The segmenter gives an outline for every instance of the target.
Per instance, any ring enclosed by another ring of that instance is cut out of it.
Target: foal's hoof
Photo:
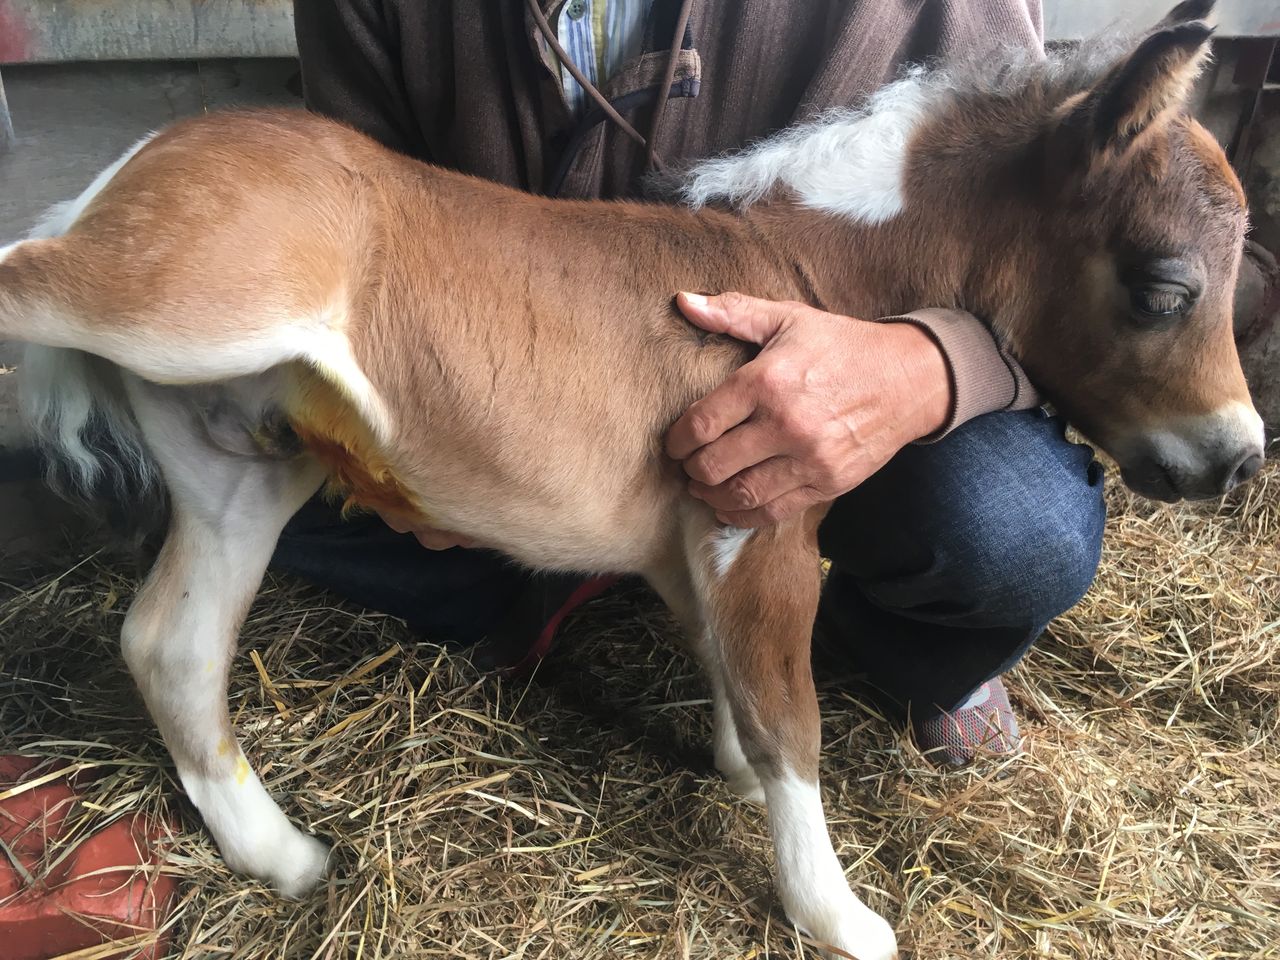
[[[863,960],[897,960],[899,955],[894,930],[885,920],[846,890],[847,898],[843,896],[820,905],[815,902],[796,904],[797,910],[788,912],[796,926],[822,945],[838,948],[842,953],[824,949],[821,954],[829,960],[847,960],[848,955]]]
[[[890,925],[875,912],[859,904],[860,908],[851,916],[842,919],[839,939],[833,944],[859,960],[897,960],[899,955],[895,933]],[[842,955],[823,952],[831,960],[847,960]]]
[[[725,774],[727,785],[732,792],[743,799],[762,807],[766,806],[766,798],[763,786],[752,768],[748,767],[742,771],[730,774]]]
[[[238,873],[252,877],[269,885],[282,897],[295,900],[304,898],[317,888],[327,877],[330,850],[327,844],[298,830],[286,823],[286,829],[267,847],[259,847],[248,857],[224,850],[224,858],[231,869]]]
[[[283,898],[300,899],[309,894],[324,882],[328,874],[329,846],[316,838],[297,832],[288,845],[278,864],[277,871],[269,880]]]

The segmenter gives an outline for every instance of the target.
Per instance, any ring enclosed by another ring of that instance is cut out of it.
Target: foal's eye
[[[1192,298],[1190,292],[1180,284],[1168,283],[1151,283],[1133,287],[1131,291],[1131,304],[1134,312],[1138,317],[1153,320],[1163,320],[1175,317],[1185,312],[1191,306]]]

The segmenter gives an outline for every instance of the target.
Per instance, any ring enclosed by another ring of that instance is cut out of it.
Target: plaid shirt
[[[574,63],[595,86],[600,87],[628,61],[638,56],[642,49],[644,30],[653,0],[565,0],[556,19],[557,36]],[[589,101],[583,89],[568,71],[561,67],[560,74],[566,102],[575,115],[581,116]]]

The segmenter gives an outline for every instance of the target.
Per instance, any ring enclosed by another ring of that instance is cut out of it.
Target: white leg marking
[[[716,767],[725,778],[730,790],[747,801],[762,806],[766,805],[767,799],[763,786],[757,774],[744,755],[729,708],[722,697],[717,697],[714,706],[714,743]]]
[[[852,893],[831,845],[817,783],[806,782],[792,772],[776,778],[761,773],[768,804],[768,815],[776,852],[779,893],[790,920],[815,939],[848,952],[860,960],[892,960],[897,957],[896,939],[891,927]]]
[[[729,700],[724,688],[724,682],[720,669],[710,670],[713,690],[713,737],[715,766],[725,778],[729,787],[734,793],[755,804],[763,805],[767,802],[764,789],[756,772],[744,754]]]
[[[173,527],[155,568],[127,616],[122,638],[124,656],[172,755],[181,780],[231,868],[270,883],[286,896],[300,896],[323,878],[327,850],[321,842],[298,831],[271,800],[232,737],[226,706],[226,674],[243,610],[261,578],[270,549],[262,550],[268,537],[239,521],[246,519],[234,503],[228,504],[229,536],[207,523],[207,518],[185,508],[176,488]],[[193,449],[190,464],[192,471],[208,471],[216,480],[227,478]],[[271,500],[264,484],[245,483],[246,493]],[[268,541],[273,544],[277,530],[271,529]]]
[[[327,854],[325,844],[298,831],[271,800],[232,737],[226,702],[227,673],[242,617],[257,588],[283,524],[320,484],[324,472],[313,461],[261,461],[220,451],[205,441],[198,416],[178,391],[146,385],[130,378],[125,381],[136,416],[173,497],[171,530],[153,570],[127,616],[122,636],[123,654],[174,759],[181,780],[232,868],[269,882],[287,896],[300,896],[323,878]]]
[[[742,549],[755,531],[731,526],[718,528],[711,536],[711,551],[712,561],[716,576],[722,579],[731,569]]]
[[[296,829],[270,797],[237,747],[229,745],[236,757],[233,776],[212,778],[179,767],[179,775],[184,787],[213,835],[228,866],[236,872],[266,880],[285,897],[298,898],[310,892],[325,876],[329,849],[323,842]]]
[[[719,644],[708,630],[698,601],[693,592],[693,578],[683,558],[679,563],[661,566],[649,572],[646,577],[680,621],[705,672],[712,689],[713,707],[713,742],[715,766],[726,779],[733,792],[755,803],[764,804],[765,798],[759,779],[743,752],[727,694]],[[688,543],[696,545],[705,537],[699,532],[688,534]]]

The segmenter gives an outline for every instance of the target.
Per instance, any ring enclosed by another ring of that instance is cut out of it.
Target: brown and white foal
[[[327,480],[352,502],[414,526],[451,530],[538,568],[642,573],[682,620],[713,686],[716,763],[738,791],[767,803],[781,899],[791,919],[815,938],[864,960],[895,956],[893,931],[851,892],[828,838],[818,786],[820,728],[808,649],[820,584],[815,532],[823,511],[755,533],[719,526],[707,507],[687,496],[680,466],[661,453],[666,426],[747,359],[744,346],[696,334],[671,307],[674,290],[737,291],[868,318],[926,305],[962,306],[986,318],[1060,409],[1120,461],[1130,484],[1161,498],[1216,495],[1256,469],[1263,439],[1232,344],[1231,299],[1246,217],[1242,192],[1214,139],[1181,111],[1208,44],[1207,2],[1190,2],[1125,50],[983,68],[915,72],[884,90],[861,112],[829,115],[691,171],[682,186],[687,207],[549,200],[418,163],[337,124],[302,113],[222,114],[186,121],[143,142],[26,240],[0,250],[0,336],[36,343],[24,372],[36,419],[50,445],[87,484],[105,467],[91,437],[110,433],[117,465],[164,482],[173,506],[168,540],[125,622],[122,649],[190,794],[230,865],[296,897],[326,873],[326,846],[292,826],[260,785],[231,732],[224,694],[238,629],[286,519]]]

